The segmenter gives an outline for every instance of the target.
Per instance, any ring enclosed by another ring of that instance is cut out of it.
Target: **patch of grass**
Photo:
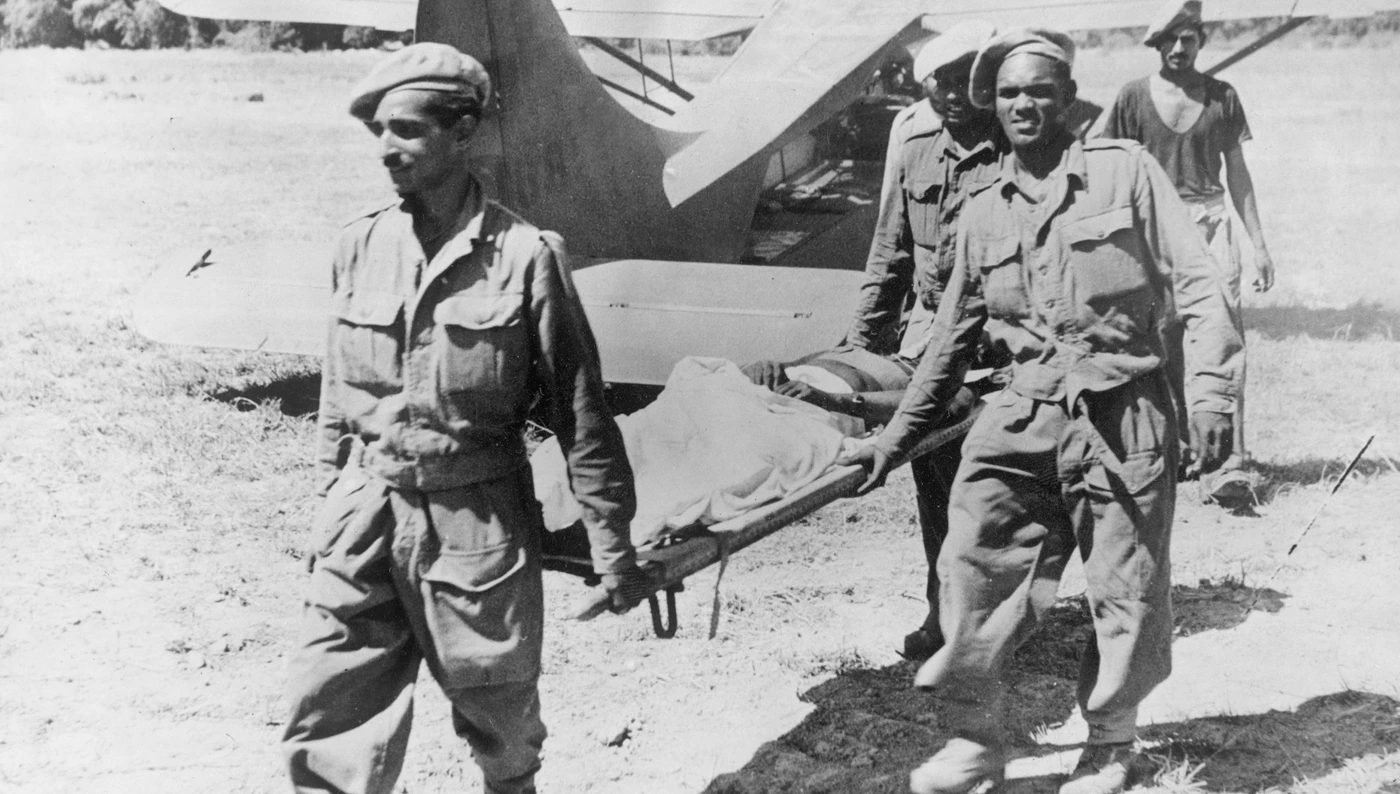
[[[871,661],[857,648],[841,648],[839,649],[822,651],[800,660],[800,668],[805,676],[839,675],[858,670],[865,670],[873,667]]]
[[[1167,794],[1203,794],[1207,791],[1205,781],[1199,777],[1205,764],[1194,764],[1187,760],[1175,760],[1168,756],[1159,756],[1149,753],[1151,760],[1160,768],[1152,777],[1152,789]]]
[[[64,82],[77,85],[91,85],[102,84],[108,81],[108,74],[98,72],[82,71],[83,72],[68,73],[63,76]]]

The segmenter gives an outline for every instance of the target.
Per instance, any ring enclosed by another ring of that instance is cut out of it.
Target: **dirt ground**
[[[346,88],[377,56],[365,53],[282,54],[0,51],[0,535],[7,551],[0,565],[0,790],[30,792],[259,792],[284,790],[276,744],[286,713],[280,687],[300,603],[309,518],[311,417],[267,385],[312,380],[315,360],[154,346],[130,328],[130,300],[164,258],[250,238],[329,240],[339,220],[386,191],[369,140],[343,112]],[[1400,81],[1395,49],[1271,49],[1227,73],[1242,93],[1256,138],[1247,150],[1281,283],[1270,295],[1248,297],[1250,446],[1259,483],[1255,507],[1231,514],[1182,489],[1174,541],[1177,623],[1174,676],[1145,703],[1143,741],[1157,764],[1143,776],[1151,791],[1400,792],[1400,558],[1397,408],[1400,374],[1397,202]],[[679,600],[681,630],[673,640],[654,640],[645,611],[578,625],[562,619],[582,584],[548,574],[550,614],[542,692],[550,731],[541,792],[902,792],[907,771],[942,743],[937,701],[910,688],[913,669],[894,654],[898,639],[921,619],[923,567],[906,474],[877,494],[833,505],[733,559],[719,588],[719,635],[707,640],[715,571],[694,577]],[[1013,764],[1010,791],[1054,791],[1056,775],[1073,764],[1084,726],[1071,713],[1079,642],[1088,627],[1079,575],[1070,570],[1056,612],[1018,658],[1012,729],[1026,756]],[[480,791],[470,756],[451,733],[445,701],[425,678],[402,792]],[[1151,69],[1150,53],[1086,51],[1079,63],[1083,94],[1107,101],[1120,81]],[[1286,553],[1349,458],[1372,433],[1377,441],[1293,555]]]

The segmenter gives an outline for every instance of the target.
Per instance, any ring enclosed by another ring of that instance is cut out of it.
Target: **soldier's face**
[[[381,100],[374,117],[366,126],[379,140],[381,161],[386,168],[397,192],[404,197],[415,195],[444,183],[453,173],[464,167],[464,157],[458,145],[459,137],[450,129],[443,127],[425,111],[433,97],[426,92],[413,90],[391,92]]]
[[[969,100],[969,89],[972,58],[967,58],[940,68],[925,80],[924,88],[934,110],[943,120],[946,126],[957,127],[966,124],[978,118],[981,112]]]
[[[1197,57],[1203,43],[1200,31],[1191,27],[1182,29],[1163,35],[1159,41],[1157,48],[1161,57],[1162,66],[1165,70],[1173,72],[1188,72],[1194,70]]]
[[[1074,100],[1075,88],[1073,81],[1059,77],[1057,62],[1047,57],[1032,53],[1014,53],[1003,61],[997,76],[995,106],[998,119],[1012,146],[1017,149],[1032,148],[1056,139],[1065,128],[1065,111]]]

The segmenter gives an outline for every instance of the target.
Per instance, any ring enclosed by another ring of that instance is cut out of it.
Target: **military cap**
[[[1165,34],[1172,33],[1186,25],[1199,26],[1202,22],[1202,3],[1198,0],[1169,0],[1157,9],[1143,38],[1143,44],[1155,48]]]
[[[940,68],[967,58],[972,58],[997,32],[991,23],[981,20],[965,20],[954,25],[923,45],[914,61],[912,76],[921,83]]]
[[[1018,28],[1004,32],[986,44],[977,56],[972,69],[969,96],[971,103],[980,108],[989,108],[994,104],[997,74],[1003,61],[1012,54],[1023,53],[1034,53],[1072,66],[1075,50],[1075,46],[1071,38],[1062,32],[1040,28]]]
[[[382,60],[353,88],[350,114],[363,121],[372,119],[382,98],[392,91],[410,89],[456,93],[475,98],[484,106],[490,95],[490,78],[479,61],[446,44],[424,42],[407,46]]]

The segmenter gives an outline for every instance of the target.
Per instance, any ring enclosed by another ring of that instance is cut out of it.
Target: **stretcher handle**
[[[611,593],[599,587],[591,587],[589,591],[576,600],[567,619],[583,622],[589,621],[608,611],[611,605]],[[647,584],[638,592],[628,594],[633,602],[638,604],[643,600],[654,597],[655,593],[663,589],[669,590],[673,588],[678,591],[684,588],[677,583],[669,586],[664,580],[664,572],[660,566],[639,560],[639,567],[646,576]],[[669,598],[672,608],[672,615],[674,624],[674,595],[670,594]]]
[[[675,594],[681,587],[666,587],[665,591],[667,610],[666,621],[663,625],[659,604],[656,593],[652,593],[647,596],[653,630],[656,636],[661,639],[669,639],[674,637],[678,627]]]

